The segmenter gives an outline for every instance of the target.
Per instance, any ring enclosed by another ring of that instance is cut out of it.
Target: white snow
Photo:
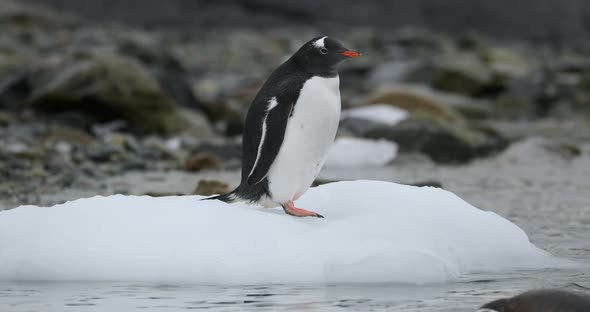
[[[390,105],[382,104],[373,104],[375,105],[370,105],[358,107],[350,109],[344,110],[341,114],[342,119],[351,117],[373,121],[381,123],[392,126],[407,118],[408,112],[404,110],[394,107]]]
[[[27,206],[0,212],[0,280],[134,280],[164,282],[184,282],[226,284],[375,282],[429,283],[453,280],[475,271],[496,271],[518,269],[535,269],[560,266],[561,261],[532,245],[523,231],[515,225],[492,212],[481,211],[449,192],[433,188],[421,188],[376,181],[355,181],[330,184],[311,189],[296,203],[301,207],[314,210],[324,215],[326,219],[290,217],[279,210],[227,204],[216,201],[199,201],[199,196],[157,197],[120,195],[82,199],[47,208]]]
[[[338,137],[332,145],[326,161],[325,165],[331,167],[339,167],[382,166],[392,161],[397,155],[398,146],[393,142],[386,140],[378,140],[349,137]]]

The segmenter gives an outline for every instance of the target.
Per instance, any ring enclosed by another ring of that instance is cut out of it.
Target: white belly
[[[313,77],[304,84],[292,115],[288,122],[283,142],[278,154],[270,168],[268,176],[269,186],[272,201],[283,204],[290,200],[295,200],[303,194],[311,185],[317,176],[326,159],[330,147],[334,140],[338,126],[341,108],[339,86],[339,76],[332,78]]]

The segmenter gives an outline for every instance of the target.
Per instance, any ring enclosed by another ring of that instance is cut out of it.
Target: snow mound
[[[376,140],[359,138],[345,137],[338,137],[335,141],[331,148],[326,161],[326,166],[337,167],[370,166],[382,166],[392,161],[397,155],[398,146],[393,142],[385,140]]]
[[[391,126],[393,126],[397,124],[408,117],[408,112],[393,106],[385,104],[374,104],[348,109],[341,112],[341,119],[350,118],[356,118],[373,121]]]
[[[354,181],[334,183],[313,188],[298,201],[299,206],[317,211],[327,218],[297,218],[285,215],[280,209],[266,209],[237,204],[231,205],[216,201],[199,201],[199,196],[160,197],[118,195],[81,199],[48,208],[25,206],[0,212],[0,280],[143,280],[163,282],[186,282],[226,284],[377,282],[429,283],[452,280],[470,272],[544,268],[558,265],[559,261],[530,243],[525,233],[515,225],[492,212],[481,211],[449,192],[434,188],[422,188],[375,181]]]

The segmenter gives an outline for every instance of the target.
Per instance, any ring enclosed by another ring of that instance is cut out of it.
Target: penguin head
[[[337,66],[345,60],[350,58],[354,58],[360,56],[360,53],[356,51],[347,49],[337,41],[326,36],[321,36],[313,39],[306,43],[297,51],[293,57],[298,64],[303,67],[303,69],[315,75],[326,76],[332,76],[337,74]]]

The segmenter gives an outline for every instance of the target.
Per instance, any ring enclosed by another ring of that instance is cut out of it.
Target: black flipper
[[[265,178],[268,174],[268,172],[278,153],[283,142],[284,137],[288,121],[292,111],[294,104],[293,102],[289,103],[279,103],[268,111],[266,116],[263,122],[265,130],[261,136],[261,141],[258,148],[260,152],[258,153],[253,166],[248,176],[247,181],[248,185],[253,185],[257,184]]]

